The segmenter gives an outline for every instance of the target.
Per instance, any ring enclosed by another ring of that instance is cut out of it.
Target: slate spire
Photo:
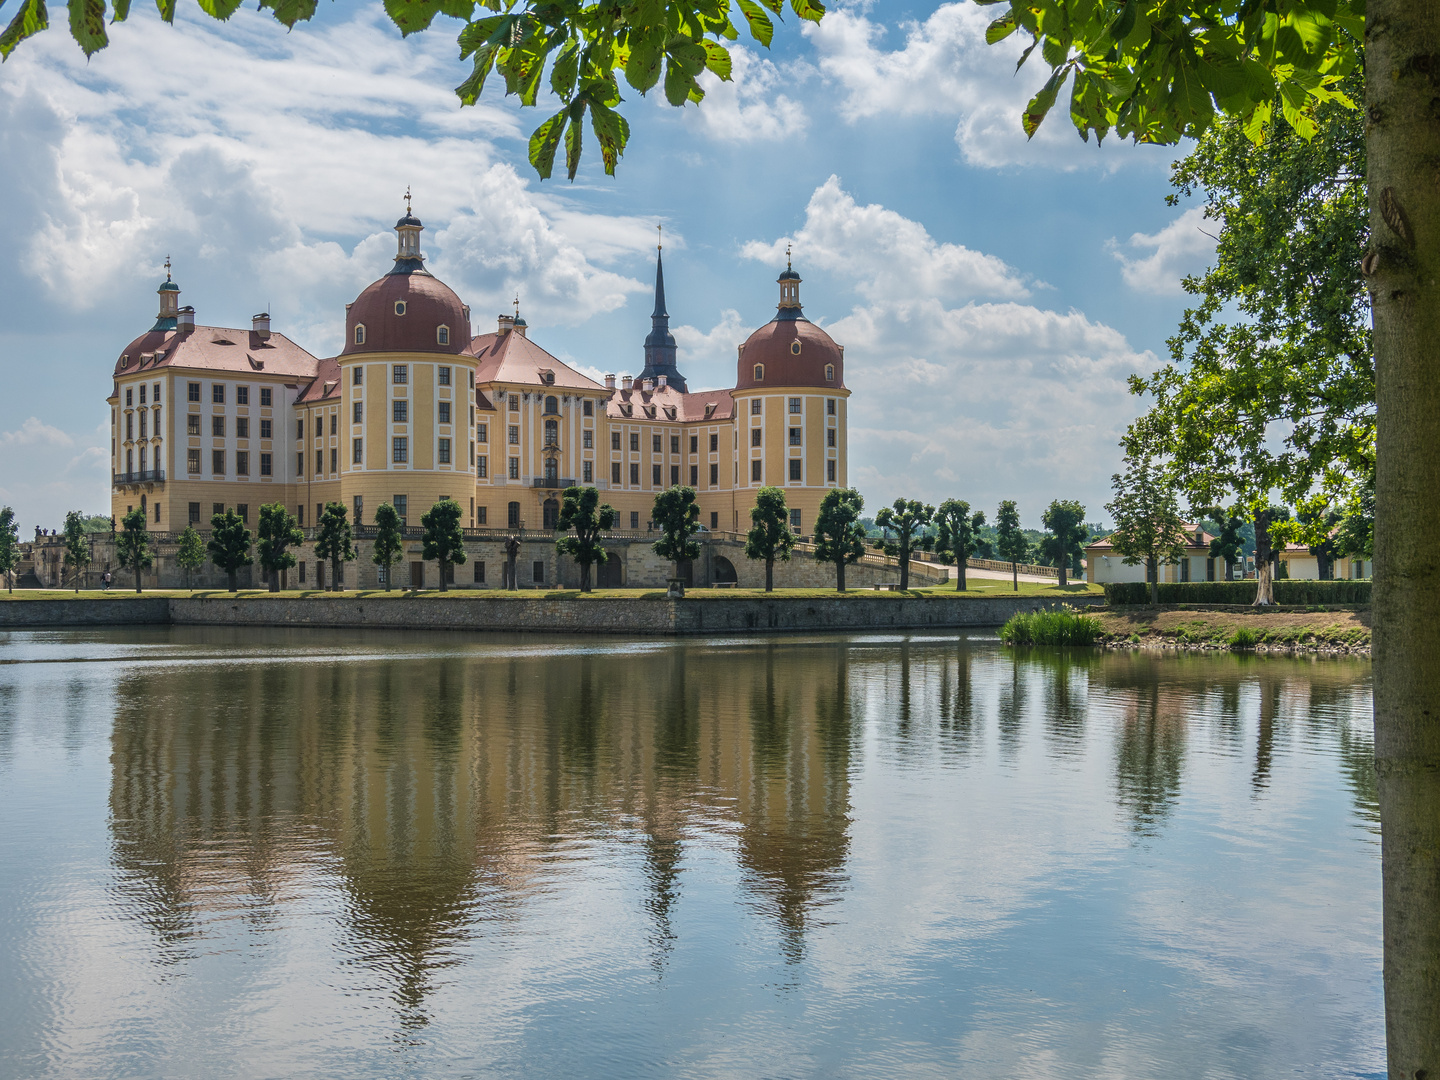
[[[657,259],[654,309],[652,313],[652,328],[644,343],[645,366],[637,381],[649,378],[657,379],[662,375],[666,376],[668,385],[683,393],[689,392],[685,380],[677,368],[677,352],[675,339],[669,330],[669,319],[665,300],[663,270],[663,257],[661,245],[657,244]]]

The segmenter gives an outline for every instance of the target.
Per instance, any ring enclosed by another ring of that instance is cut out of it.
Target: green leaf
[[[554,157],[568,118],[568,109],[562,109],[539,126],[532,135],[529,142],[529,160],[542,179],[550,178],[553,168]]]
[[[771,44],[773,36],[773,23],[763,9],[753,0],[737,0],[740,8],[746,19],[752,37],[768,48]],[[1000,2],[1000,0],[991,0],[991,2]]]
[[[729,51],[722,45],[715,41],[707,39],[700,43],[705,53],[705,67],[723,81],[731,81],[732,67],[732,61]]]
[[[1137,11],[1139,4],[1138,0],[1127,0],[1123,3],[1120,13],[1107,29],[1107,36],[1114,42],[1118,44],[1123,42],[1129,35],[1135,26]]]
[[[222,21],[228,20],[241,5],[242,0],[197,0],[198,4],[206,14]],[[117,15],[117,22],[122,17]]]
[[[692,89],[698,89],[692,75],[687,72],[672,56],[665,66],[664,91],[668,102],[674,106],[682,106],[690,99]]]
[[[70,28],[72,36],[87,57],[104,48],[108,41],[105,26],[106,0],[69,0],[68,7]]]
[[[590,111],[592,129],[600,145],[607,176],[614,175],[615,167],[627,144],[630,132],[628,124],[624,117],[614,110],[592,101]]]
[[[647,35],[637,42],[632,32],[632,50],[624,69],[626,79],[635,89],[643,94],[653,87],[660,78],[662,61],[664,56],[663,39],[658,35]]]
[[[122,22],[128,17],[131,0],[114,0],[112,7],[113,12],[111,23]]]
[[[167,23],[173,23],[175,8],[175,0],[156,0],[158,10],[163,21]]]
[[[463,105],[473,105],[479,100],[487,78],[493,67],[498,47],[489,44],[475,54],[472,73],[455,91]]]
[[[0,36],[0,58],[7,58],[20,42],[48,28],[48,15],[44,0],[22,0],[19,10]]]
[[[581,158],[583,131],[582,121],[586,103],[578,100],[568,109],[569,121],[566,131],[566,159],[568,178],[573,181],[578,171]]]
[[[307,21],[314,16],[318,0],[260,0],[260,7],[271,9],[277,21],[289,28],[293,28],[295,23]],[[173,11],[174,0],[162,0],[169,3]]]
[[[672,46],[666,50],[671,64],[678,64],[685,74],[697,77],[706,66],[706,52],[700,45],[690,42],[683,42]]]
[[[1060,89],[1070,69],[1069,65],[1065,65],[1053,71],[1043,88],[1030,102],[1022,119],[1022,125],[1028,138],[1032,138],[1053,105]]]
[[[1009,36],[1019,27],[1012,13],[998,18],[991,22],[987,28],[985,37],[987,44],[994,44]]]
[[[571,40],[562,48],[551,69],[551,87],[555,94],[563,100],[569,100],[573,94],[578,74],[580,46],[580,40],[576,38]]]
[[[819,23],[826,10],[823,4],[815,0],[790,0],[790,5],[795,14],[802,19]]]

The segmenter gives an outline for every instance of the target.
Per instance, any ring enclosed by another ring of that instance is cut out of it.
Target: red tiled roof
[[[1201,529],[1194,523],[1184,523],[1183,528],[1190,542],[1188,547],[1191,551],[1203,548],[1208,552],[1209,546],[1215,537]],[[1084,550],[1102,552],[1114,548],[1109,535],[1086,546]],[[1195,535],[1198,531],[1201,540],[1195,541]]]
[[[114,374],[117,378],[162,368],[181,368],[229,372],[237,374],[261,374],[300,379],[313,378],[318,370],[318,359],[282,334],[272,333],[265,340],[253,331],[196,325],[193,329],[149,331],[131,342],[116,360]]]
[[[512,330],[504,334],[492,333],[475,337],[466,351],[478,359],[476,378],[477,384],[499,383],[528,384],[566,390],[603,391],[604,387],[560,361],[522,334]],[[541,377],[546,372],[553,374],[553,381]]]
[[[318,369],[315,379],[301,394],[296,400],[296,404],[311,404],[328,399],[338,399],[340,395],[341,370],[337,358],[326,358],[318,362]]]

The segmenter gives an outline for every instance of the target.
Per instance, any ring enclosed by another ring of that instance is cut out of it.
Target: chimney
[[[506,314],[501,314],[498,318],[498,333],[502,336],[508,334],[513,327],[514,323],[514,316]]]
[[[605,376],[605,385],[607,389],[613,391],[616,387],[616,375],[612,373]]]
[[[270,324],[270,317],[268,312],[264,312],[252,316],[252,332],[262,341],[267,341],[271,335]]]
[[[643,380],[643,388],[645,392],[652,392],[655,387],[655,380],[652,378],[647,378]]]
[[[668,386],[668,376],[662,374],[657,377],[658,385],[662,390]]]
[[[627,391],[632,390],[634,380],[632,376],[627,375],[622,377],[622,390]]]
[[[178,316],[177,329],[181,332],[193,331],[195,326],[195,311],[193,306],[187,306],[179,309]]]

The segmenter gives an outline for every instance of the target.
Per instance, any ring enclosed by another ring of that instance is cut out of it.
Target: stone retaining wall
[[[19,629],[68,626],[163,624],[172,622],[169,598],[138,595],[130,597],[20,600],[0,603],[0,629]]]

